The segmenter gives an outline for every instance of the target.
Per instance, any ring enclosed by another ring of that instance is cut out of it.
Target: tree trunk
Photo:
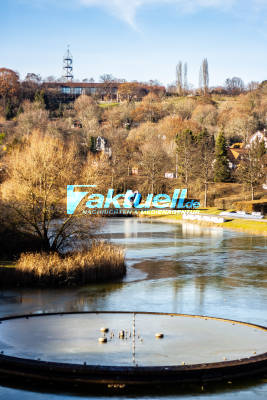
[[[251,199],[253,202],[254,198],[254,187],[255,186],[251,185]]]
[[[207,205],[207,188],[208,186],[206,182],[205,184],[204,199],[204,206],[206,209]]]

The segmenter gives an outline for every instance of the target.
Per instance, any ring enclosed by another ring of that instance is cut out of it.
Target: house
[[[170,172],[165,172],[165,178],[168,179],[173,179],[174,177],[174,173]]]
[[[110,144],[109,144],[108,140],[101,136],[99,136],[96,138],[95,147],[96,152],[103,152],[110,157],[111,157],[112,153]]]
[[[78,120],[74,120],[72,124],[72,128],[77,129],[81,129],[82,127],[82,125],[80,121]]]
[[[262,141],[264,142],[266,150],[267,148],[267,131],[265,128],[263,131],[258,131],[253,134],[253,136],[252,134],[248,140],[248,145],[247,143],[246,147],[251,147],[249,146],[257,140],[261,142]]]
[[[138,173],[138,168],[139,167],[135,166],[133,168],[132,166],[131,174],[134,175],[138,175],[139,171]]]
[[[246,150],[244,148],[244,143],[234,143],[227,149],[227,153],[229,164],[230,169],[234,170],[234,168],[235,170],[242,159],[242,157]]]

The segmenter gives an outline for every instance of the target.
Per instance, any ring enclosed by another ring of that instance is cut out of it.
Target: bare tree
[[[47,127],[48,123],[48,111],[44,109],[44,104],[38,101],[32,102],[26,100],[22,103],[23,113],[19,114],[18,119],[18,123],[16,127],[16,130],[19,135],[23,134],[28,135],[35,129],[40,131],[44,131]]]
[[[182,67],[182,63],[180,60],[176,67],[176,75],[177,87],[177,91],[178,95],[182,95],[183,91],[183,84]]]
[[[44,80],[44,82],[52,83],[57,81],[56,77],[51,75],[51,76],[46,77]],[[60,81],[63,79],[61,78],[58,80]]]
[[[90,151],[84,164],[82,169],[81,176],[83,184],[97,185],[97,193],[102,193],[103,195],[110,186],[110,165],[108,157],[104,154],[92,154]]]
[[[253,91],[259,88],[259,82],[254,81],[250,81],[252,82],[249,82],[247,86],[249,91]]]
[[[187,92],[188,90],[188,67],[187,63],[184,63],[184,79],[183,84],[184,92]]]
[[[1,189],[2,199],[7,209],[11,219],[24,233],[33,234],[38,237],[45,251],[58,251],[66,245],[77,244],[77,239],[85,239],[90,237],[94,223],[90,218],[79,218],[79,213],[72,215],[66,216],[65,202],[67,185],[72,183],[79,177],[78,168],[77,152],[74,146],[70,145],[67,147],[61,140],[35,131],[30,137],[26,138],[24,145],[16,149],[5,158],[8,172],[8,178],[2,185]]]
[[[164,173],[164,166],[168,165],[167,156],[162,147],[162,143],[160,138],[154,138],[153,142],[151,141],[144,143],[141,147],[141,157],[140,161],[141,173],[145,176],[146,180],[146,188],[152,193],[159,188],[160,183],[162,182],[162,178]]]
[[[203,65],[201,64],[199,72],[199,88],[202,92],[203,86]]]
[[[39,85],[42,81],[42,79],[40,75],[39,74],[31,73],[27,73],[26,78],[25,76],[25,81],[28,82],[33,83],[37,85]]]
[[[237,176],[240,182],[244,183],[250,189],[251,193],[251,200],[254,201],[255,190],[256,186],[264,179],[264,167],[263,156],[266,151],[265,147],[264,142],[257,139],[256,141],[250,144],[246,152],[243,156],[242,160],[237,170]]]
[[[199,78],[199,86],[201,90],[203,90],[204,95],[206,95],[208,93],[209,85],[209,73],[208,62],[207,58],[204,58],[201,65],[200,69]]]
[[[100,109],[94,99],[90,96],[83,94],[77,98],[74,103],[74,108],[77,114],[76,114],[78,118],[82,125],[86,140],[90,140],[90,136],[98,136],[100,128],[99,124],[100,114]]]
[[[100,82],[102,83],[103,87],[103,95],[109,98],[112,98],[112,93],[114,85],[114,84],[118,82],[118,80],[110,74],[104,74],[100,76]]]
[[[238,94],[243,92],[245,87],[244,83],[242,79],[238,77],[232,77],[234,78],[230,78],[226,79],[225,84],[226,89],[229,93],[234,94]]]

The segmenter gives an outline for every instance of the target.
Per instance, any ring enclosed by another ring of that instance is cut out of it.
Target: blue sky
[[[110,73],[116,77],[131,80],[146,81],[150,79],[157,79],[164,84],[175,81],[175,67],[179,59],[188,63],[188,80],[197,87],[198,81],[198,73],[201,61],[205,57],[209,58],[210,86],[223,84],[227,77],[240,76],[246,83],[252,80],[261,81],[267,78],[267,0],[1,0],[0,5],[1,24],[0,29],[0,62],[2,66],[17,70],[23,79],[28,71],[38,73],[43,77],[51,75],[58,77],[62,74],[62,59],[68,43],[74,58],[74,79],[92,78],[98,80],[99,74]]]

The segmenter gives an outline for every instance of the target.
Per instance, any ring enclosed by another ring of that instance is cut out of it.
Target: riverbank
[[[225,221],[221,223],[214,223],[205,221],[191,220],[190,219],[190,223],[197,224],[203,226],[221,227],[227,229],[244,232],[252,234],[267,236],[267,220],[250,220],[235,218],[237,219],[225,219]],[[169,222],[173,223],[178,222],[180,223],[184,221],[181,213],[175,215],[169,214],[165,215],[163,214],[161,215],[150,215],[152,216],[147,215],[146,217],[160,220],[165,222]],[[200,214],[205,214],[214,215],[218,216],[222,210],[220,210],[215,208],[211,208],[204,211],[200,211]]]
[[[70,253],[66,255],[62,256],[56,253],[30,253],[22,254],[19,259],[15,264],[2,264],[0,267],[0,287],[63,287],[82,286],[91,283],[120,279],[126,274],[126,267],[124,257],[124,252],[120,247],[102,242],[93,245],[90,250]]]

